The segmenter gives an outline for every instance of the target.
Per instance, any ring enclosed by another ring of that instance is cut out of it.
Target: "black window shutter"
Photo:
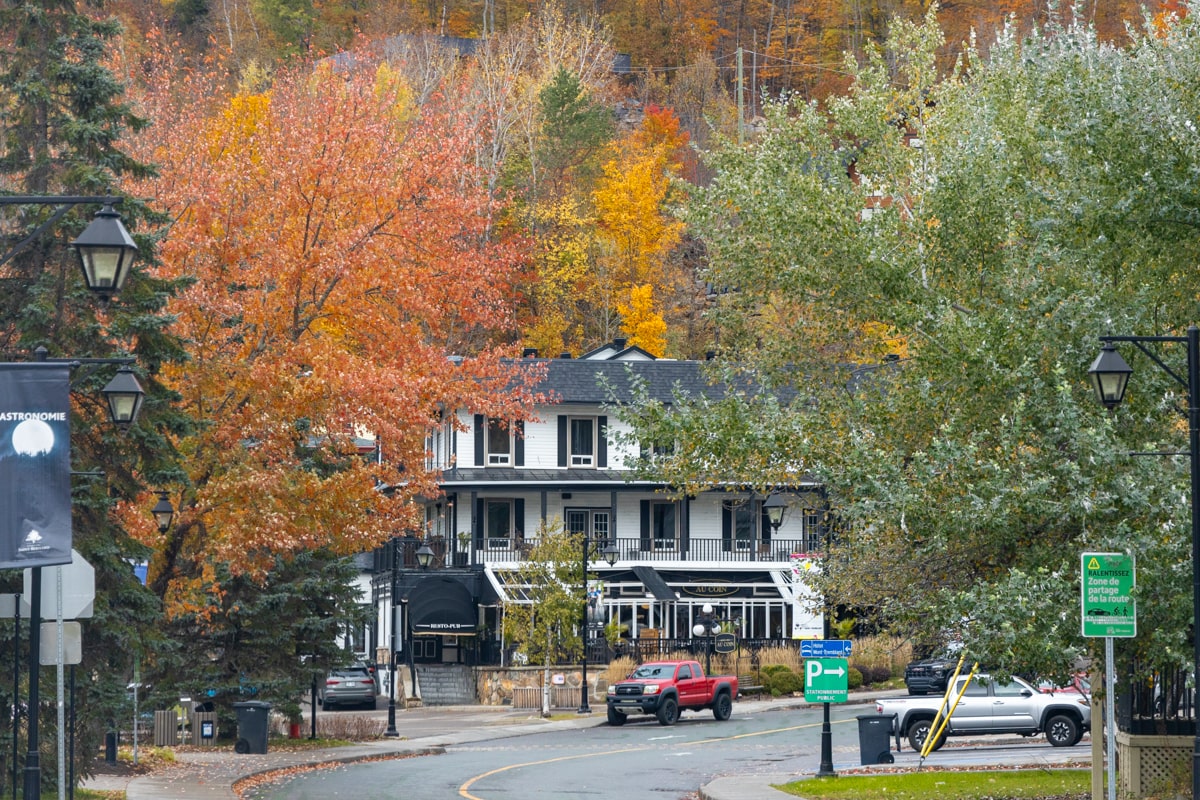
[[[732,549],[733,530],[733,511],[722,502],[722,550],[729,553]]]
[[[524,434],[525,430],[523,421],[517,421],[514,432],[514,466],[524,466]]]
[[[474,423],[475,466],[486,466],[485,446],[486,426],[485,416],[479,414],[474,414]]]
[[[641,550],[646,551],[651,551],[650,500],[642,500],[640,503],[640,524]]]
[[[519,544],[524,541],[525,535],[525,502],[523,498],[518,498],[514,500],[514,541]]]
[[[771,542],[772,528],[770,524],[770,519],[764,504],[760,504],[760,519],[761,541],[765,544]]]
[[[607,467],[607,416],[598,416],[597,466],[602,469]]]
[[[558,467],[568,467],[568,418],[564,415],[558,415]]]
[[[475,545],[476,549],[482,549],[484,546],[483,542],[485,522],[484,513],[485,504],[483,499],[477,499],[475,505],[474,522],[473,526],[474,532]]]

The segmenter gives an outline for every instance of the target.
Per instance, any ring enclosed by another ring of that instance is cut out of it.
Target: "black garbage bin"
[[[238,730],[238,738],[235,744],[235,752],[241,754],[267,754],[269,712],[272,707],[270,703],[259,701],[245,701],[232,704],[237,714]]]
[[[890,741],[897,714],[891,714],[870,714],[857,716],[859,730],[860,764],[864,765],[877,764],[890,764],[895,762],[891,752]]]

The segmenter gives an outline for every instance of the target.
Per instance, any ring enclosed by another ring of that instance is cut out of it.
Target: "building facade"
[[[680,499],[668,485],[635,479],[630,466],[641,455],[617,445],[622,425],[608,409],[631,398],[635,380],[654,398],[670,403],[677,388],[693,396],[722,392],[705,381],[702,362],[658,359],[619,340],[579,358],[530,359],[546,371],[537,389],[553,400],[536,408],[534,418],[514,426],[462,412],[428,435],[429,466],[442,470],[442,495],[425,502],[425,530],[395,539],[375,552],[373,589],[378,608],[377,645],[383,655],[394,646],[404,663],[506,663],[511,649],[500,638],[500,620],[506,604],[528,602],[514,575],[544,524],[558,519],[565,529],[617,549],[612,566],[596,552],[588,562],[589,661],[603,661],[612,651],[602,636],[606,625],[643,653],[648,640],[669,649],[689,640],[706,603],[725,630],[748,644],[822,637],[824,625],[806,577],[823,545],[822,496],[817,485],[798,485],[778,494],[787,505],[781,525],[771,527],[761,494],[723,488]],[[416,555],[423,545],[433,554],[429,565],[421,568]]]

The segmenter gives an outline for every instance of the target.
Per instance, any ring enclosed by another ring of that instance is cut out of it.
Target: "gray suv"
[[[364,665],[333,669],[326,677],[325,682],[318,687],[318,704],[327,709],[337,706],[356,706],[374,709],[376,702],[376,684],[373,676]]]

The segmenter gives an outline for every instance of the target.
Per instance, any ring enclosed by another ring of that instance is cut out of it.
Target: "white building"
[[[537,359],[547,371],[537,389],[556,401],[536,408],[535,418],[510,430],[498,422],[459,412],[459,430],[448,421],[428,436],[432,466],[442,470],[442,496],[427,501],[425,530],[393,541],[375,553],[375,593],[379,607],[376,643],[385,655],[391,641],[392,597],[403,610],[395,646],[412,641],[412,661],[420,663],[498,664],[505,655],[498,622],[504,604],[524,601],[510,574],[527,553],[542,520],[560,519],[567,529],[617,547],[619,557],[612,567],[596,555],[589,563],[589,585],[599,593],[598,616],[589,633],[589,661],[605,661],[608,653],[600,628],[613,620],[623,626],[627,647],[645,653],[650,648],[671,649],[690,639],[702,606],[712,604],[724,630],[734,632],[745,647],[824,634],[805,576],[812,555],[822,550],[821,493],[818,485],[798,485],[778,494],[788,504],[780,527],[773,529],[762,506],[768,497],[748,491],[717,490],[678,500],[664,484],[635,480],[628,466],[642,454],[623,452],[615,443],[622,424],[607,409],[606,383],[620,401],[630,397],[631,376],[638,376],[654,398],[670,403],[676,387],[695,396],[722,391],[705,383],[701,362],[658,359],[619,340],[579,358]],[[422,543],[434,551],[433,564],[420,569],[415,554]]]

